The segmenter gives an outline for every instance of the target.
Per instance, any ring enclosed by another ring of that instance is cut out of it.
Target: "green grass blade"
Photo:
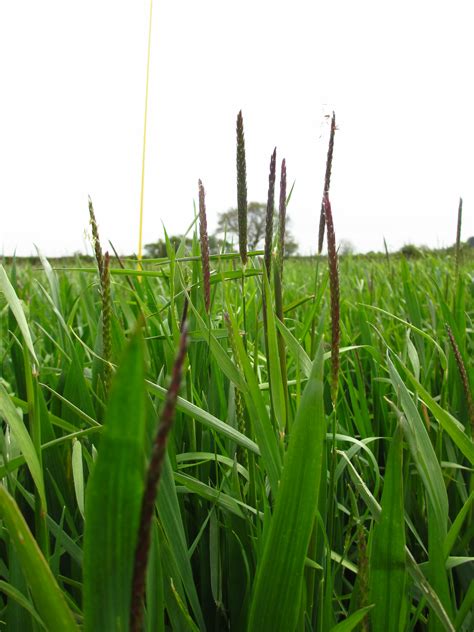
[[[43,507],[46,507],[46,498],[42,468],[34,445],[30,435],[27,430],[21,416],[17,410],[5,388],[0,382],[0,415],[8,424],[16,440],[30,472],[40,497]]]
[[[474,464],[474,443],[468,436],[459,421],[455,419],[452,415],[441,407],[428,392],[405,367],[404,368],[409,381],[413,387],[418,393],[444,430],[448,433],[452,440],[473,466]]]
[[[144,480],[145,392],[143,352],[141,334],[135,332],[113,380],[97,460],[86,489],[86,517],[84,541],[84,601],[85,631],[95,632],[99,630],[128,630],[133,566]]]
[[[4,486],[0,483],[0,515],[9,534],[22,568],[23,573],[29,586],[37,612],[48,629],[55,630],[78,632],[78,627],[62,593],[44,557],[32,535],[17,505]]]
[[[39,364],[36,356],[30,331],[28,326],[23,308],[19,299],[9,279],[3,266],[0,263],[0,289],[3,293],[12,312],[17,322],[26,345],[36,365]]]
[[[267,331],[268,339],[268,356],[267,361],[269,369],[270,387],[273,409],[280,432],[285,432],[286,420],[286,409],[284,388],[280,364],[280,360],[274,312],[269,284],[266,275],[264,275],[264,287],[266,302]]]
[[[0,592],[4,593],[7,597],[17,604],[31,615],[43,630],[47,629],[44,623],[39,616],[37,612],[29,600],[24,596],[22,592],[10,584],[0,579]]]
[[[340,622],[331,628],[330,632],[352,632],[364,618],[367,614],[374,607],[371,605],[365,607],[358,610],[344,620]]]
[[[383,630],[387,632],[400,632],[400,617],[404,609],[402,604],[405,597],[406,567],[403,480],[403,447],[401,430],[397,429],[393,438],[389,453],[381,502],[382,509],[379,522],[375,524],[373,532],[370,562],[370,601],[374,603],[374,608],[371,613],[372,626],[374,630]]]
[[[412,456],[433,507],[440,531],[446,537],[447,530],[448,502],[447,494],[441,469],[425,426],[411,397],[392,361],[388,357],[388,366],[392,383],[399,396],[406,420],[403,427]]]
[[[323,449],[326,432],[323,398],[323,349],[320,343],[313,366],[312,373],[303,393],[293,425],[274,512],[265,541],[263,553],[257,568],[257,573],[251,601],[248,630],[266,630],[291,632],[295,629],[299,615],[305,560],[313,526],[318,499]]]

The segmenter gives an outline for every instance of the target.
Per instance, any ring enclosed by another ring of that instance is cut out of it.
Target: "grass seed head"
[[[100,279],[102,280],[104,263],[103,262],[103,254],[99,236],[98,228],[94,211],[92,200],[89,195],[88,201],[90,221],[92,232],[93,245],[94,249],[99,272]]]
[[[280,188],[279,209],[279,221],[278,238],[277,257],[281,273],[282,273],[284,253],[285,243],[286,213],[286,199],[287,183],[286,162],[283,158],[281,166]]]
[[[446,324],[446,329],[451,346],[453,351],[460,376],[463,389],[466,398],[469,420],[471,428],[471,437],[474,437],[474,405],[468,376],[466,368],[461,354],[453,333],[448,324]]]
[[[202,265],[205,309],[208,314],[210,311],[210,274],[209,249],[207,223],[205,200],[205,191],[201,180],[199,180],[199,214],[200,236],[201,257]]]
[[[272,252],[273,232],[274,210],[275,179],[276,181],[276,147],[272,154],[270,162],[269,183],[266,214],[265,237],[264,258],[267,275],[270,279],[271,261]]]
[[[340,306],[339,283],[338,260],[334,227],[331,206],[328,194],[325,194],[323,198],[324,213],[327,227],[327,235],[328,257],[331,306],[332,339],[331,344],[331,393],[333,404],[335,406],[337,395],[338,386],[339,364],[340,330]]]
[[[455,277],[457,282],[459,272],[460,263],[461,257],[461,239],[462,217],[462,211],[463,201],[461,197],[459,200],[458,212],[457,225],[456,239],[455,254]]]
[[[239,237],[239,250],[242,262],[245,266],[247,262],[247,192],[246,165],[245,144],[242,112],[240,110],[237,119],[237,191],[238,213]]]
[[[330,136],[327,155],[325,176],[324,185],[324,196],[329,194],[331,176],[334,145],[334,140],[336,128],[335,112],[333,112],[331,120]],[[318,254],[321,254],[323,246],[325,229],[324,204],[324,200],[321,206],[318,242]]]

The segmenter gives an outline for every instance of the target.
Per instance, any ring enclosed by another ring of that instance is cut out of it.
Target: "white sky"
[[[162,237],[162,221],[170,234],[182,233],[192,220],[198,177],[206,187],[210,229],[215,228],[217,213],[235,205],[235,117],[243,109],[246,139],[249,201],[266,201],[269,157],[276,144],[279,159],[286,157],[289,181],[297,182],[288,212],[302,253],[315,252],[329,126],[324,115],[335,109],[339,130],[336,135],[331,194],[337,238],[351,240],[359,251],[383,248],[383,235],[393,250],[406,243],[445,245],[454,242],[459,195],[464,197],[463,239],[474,234],[474,129],[472,1],[377,1],[154,0],[144,217],[144,243]],[[88,227],[87,194],[92,195],[103,243],[111,239],[122,254],[137,250],[149,0],[0,0],[0,253],[31,254],[34,242],[50,257],[86,249],[84,232]]]

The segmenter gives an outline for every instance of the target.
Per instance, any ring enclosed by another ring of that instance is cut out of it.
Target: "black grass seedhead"
[[[273,234],[274,210],[275,180],[276,180],[276,147],[272,154],[270,162],[269,183],[266,214],[265,238],[264,259],[267,276],[270,280],[271,263]]]
[[[336,126],[335,112],[333,112],[331,120],[331,126],[326,165],[323,196],[329,194],[331,176],[334,145],[334,141]],[[324,205],[324,197],[321,206],[318,240],[318,254],[321,254],[323,248],[325,228]]]
[[[277,257],[281,273],[282,272],[284,255],[286,222],[286,201],[287,183],[286,160],[283,158],[281,166],[280,187],[279,210],[278,246],[278,252]]]
[[[199,189],[199,215],[200,235],[201,257],[203,277],[203,284],[205,308],[208,314],[210,310],[210,273],[209,248],[205,199],[205,191],[201,180],[198,181]]]
[[[239,235],[239,250],[242,262],[245,266],[247,262],[247,190],[246,167],[245,144],[242,111],[240,111],[237,117],[237,158],[236,162],[237,168],[237,191],[238,213]]]
[[[331,353],[331,393],[333,404],[335,407],[338,388],[339,362],[340,334],[340,300],[339,283],[338,260],[334,227],[331,206],[328,195],[325,194],[323,200],[324,211],[327,230],[327,236],[328,258],[331,305],[331,322],[332,330]]]

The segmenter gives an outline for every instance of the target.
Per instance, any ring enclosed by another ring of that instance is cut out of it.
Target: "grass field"
[[[122,261],[103,254],[94,225],[97,265],[36,266],[11,261],[0,268],[0,416],[3,420],[1,437],[0,532],[0,627],[10,631],[122,630],[351,631],[473,630],[474,626],[473,477],[474,449],[473,367],[474,267],[471,259],[427,254],[419,259],[344,257],[337,261],[328,197],[324,202],[330,257],[282,260],[281,227],[275,239],[268,234],[266,252],[248,254],[241,238],[240,253],[207,257],[203,191],[200,187],[200,218],[191,229],[193,247],[169,248],[166,260]]]

